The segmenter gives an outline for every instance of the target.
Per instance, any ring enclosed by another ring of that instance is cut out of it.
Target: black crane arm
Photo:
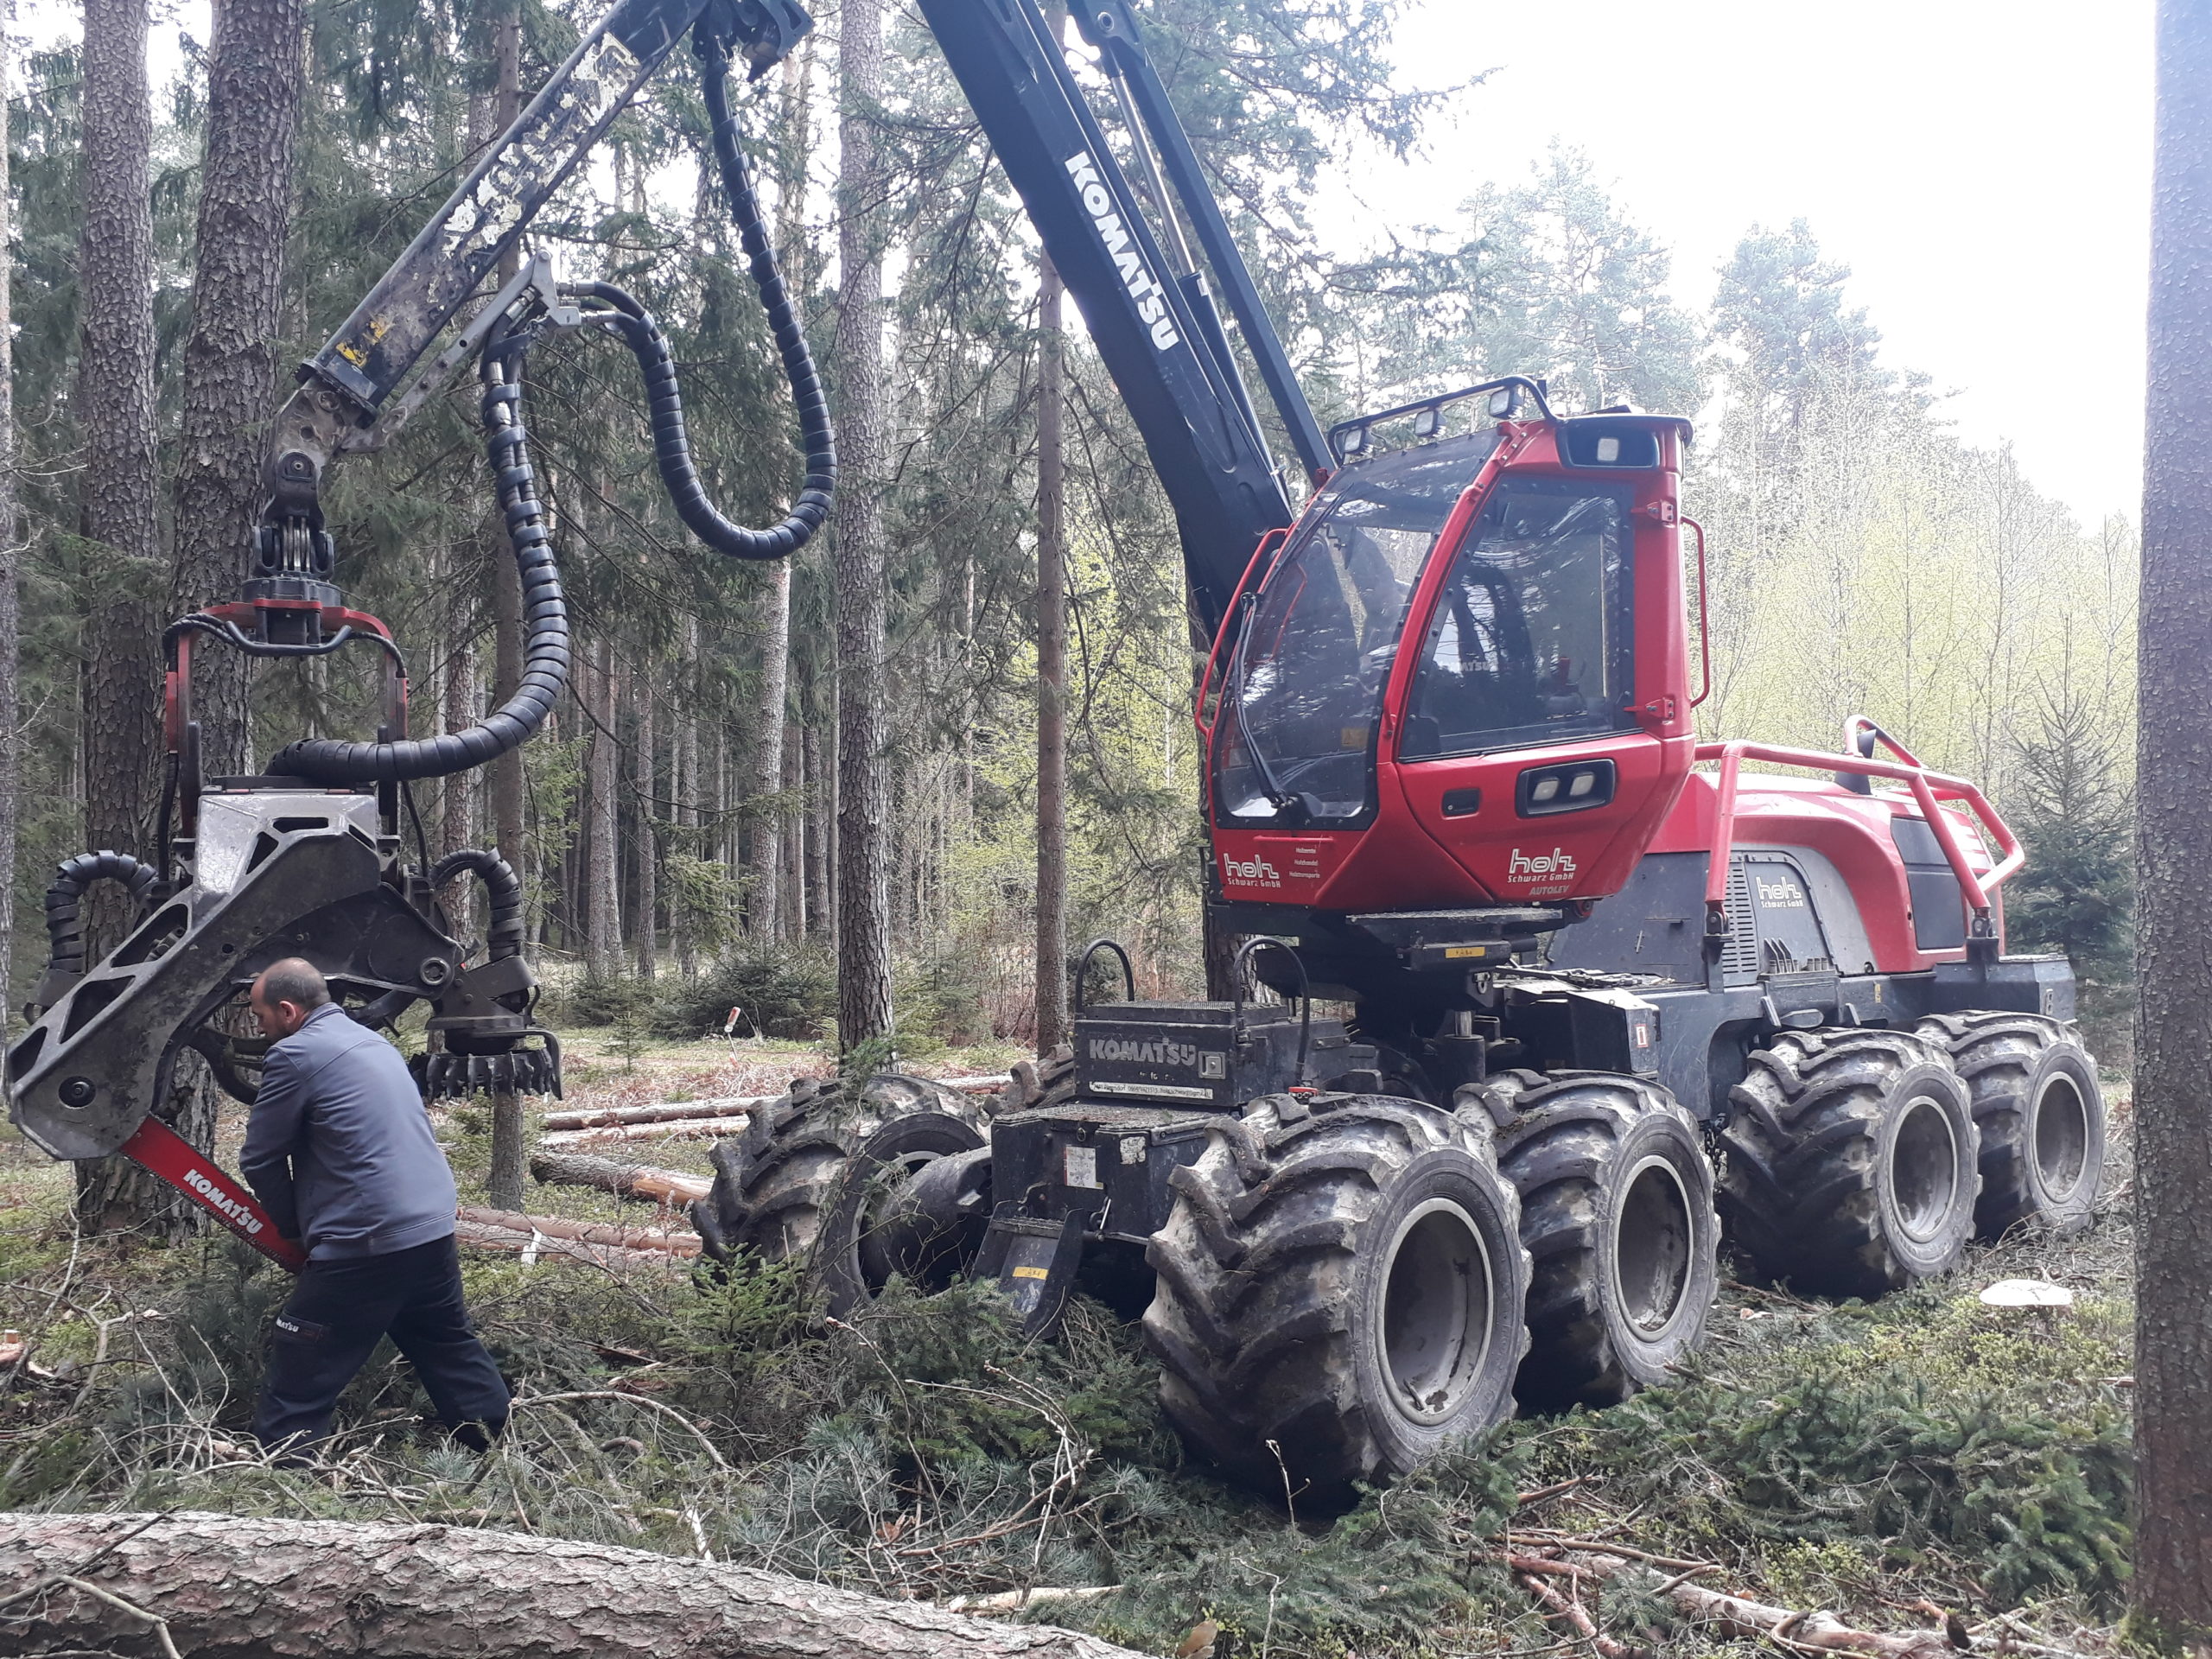
[[[321,527],[316,499],[323,470],[338,453],[376,447],[482,342],[510,306],[534,297],[543,310],[575,321],[574,307],[563,312],[548,267],[536,263],[524,268],[475,317],[417,388],[380,421],[385,404],[435,340],[516,244],[533,219],[695,25],[722,51],[734,46],[756,76],[786,54],[813,26],[795,0],[621,0],[598,21],[319,352],[299,371],[302,384],[276,420],[268,470],[272,530],[289,519]]]
[[[1159,171],[1161,166],[1215,278],[1221,283],[1272,400],[1309,475],[1327,467],[1323,438],[1184,131],[1167,101],[1126,0],[1074,0],[1079,28],[1100,48],[1122,108],[1134,157],[1145,173],[1173,254],[1165,251],[1035,0],[920,0],[920,9],[1060,274],[1078,303],[1094,342],[1136,422],[1177,517],[1191,589],[1207,632],[1217,628],[1258,539],[1294,517],[1233,356],[1205,274],[1190,257]]]

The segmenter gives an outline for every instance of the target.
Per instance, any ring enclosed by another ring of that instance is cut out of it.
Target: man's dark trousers
[[[473,1444],[504,1426],[508,1412],[509,1392],[466,1314],[455,1241],[451,1236],[398,1251],[308,1263],[290,1299],[276,1320],[255,1426],[257,1439],[272,1449],[289,1440],[296,1449],[327,1435],[336,1400],[387,1333],[410,1363],[443,1421]]]

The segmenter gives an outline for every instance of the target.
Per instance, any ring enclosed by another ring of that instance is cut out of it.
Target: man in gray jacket
[[[337,1398],[387,1333],[412,1364],[442,1419],[463,1443],[480,1448],[505,1425],[511,1396],[466,1313],[454,1238],[457,1190],[405,1062],[395,1048],[332,1002],[323,975],[305,959],[291,958],[270,965],[253,984],[251,1005],[264,1034],[271,1039],[242,1155],[241,1170],[281,1235],[305,1243],[308,1259],[292,1295],[276,1320],[254,1429],[263,1446],[296,1452],[327,1436]]]

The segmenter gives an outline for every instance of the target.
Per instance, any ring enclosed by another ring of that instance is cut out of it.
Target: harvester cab
[[[1626,412],[1555,418],[1535,384],[1516,380],[1474,388],[1337,428],[1330,437],[1342,461],[1289,535],[1253,560],[1201,693],[1218,893],[1227,902],[1361,912],[1422,908],[1543,907],[1545,918],[1619,890],[1689,772],[1694,747],[1679,541],[1679,479],[1688,423]],[[1385,452],[1386,434],[1412,439]]]

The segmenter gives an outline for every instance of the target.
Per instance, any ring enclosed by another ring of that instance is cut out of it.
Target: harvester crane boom
[[[921,10],[1048,252],[1081,309],[1094,344],[1141,432],[1153,466],[1174,510],[1198,617],[1209,638],[1218,627],[1254,550],[1266,532],[1289,524],[1295,515],[1233,354],[1205,270],[1167,255],[1036,0],[921,0]],[[1308,477],[1328,467],[1320,430],[1183,129],[1174,115],[1124,0],[1077,0],[1078,27],[1095,45],[1131,119],[1128,139],[1143,172],[1154,177],[1150,144],[1177,200],[1154,201],[1167,238],[1179,248],[1179,204],[1209,266],[1225,290],[1247,346]]]
[[[598,329],[619,337],[639,363],[658,468],[678,517],[709,548],[734,558],[781,558],[799,548],[827,518],[836,468],[827,400],[768,241],[731,111],[728,69],[741,55],[758,77],[812,27],[796,0],[621,0],[597,22],[318,354],[273,424],[264,506],[236,598],[176,620],[164,633],[166,765],[157,863],[105,850],[65,863],[48,894],[49,966],[7,1065],[11,1116],[29,1137],[60,1159],[128,1154],[288,1266],[298,1263],[251,1201],[156,1116],[183,1048],[201,1052],[222,1088],[251,1101],[264,1045],[237,1036],[220,1017],[271,962],[296,954],[314,962],[355,1020],[387,1027],[418,1001],[434,1005],[416,1072],[426,1096],[561,1090],[558,1039],[534,1021],[537,980],[522,956],[522,885],[496,853],[463,849],[432,864],[406,791],[411,780],[470,771],[528,741],[556,704],[570,665],[566,601],[529,456],[524,403],[525,353],[546,333]],[[544,258],[530,259],[484,302],[410,391],[391,402],[417,363],[688,31],[699,59],[715,168],[791,391],[805,455],[805,480],[780,522],[760,530],[731,523],[709,501],[690,454],[671,348],[637,299],[609,282],[561,283]],[[410,738],[404,660],[385,624],[343,602],[319,495],[326,467],[342,452],[374,448],[471,358],[483,384],[480,409],[504,528],[521,580],[526,639],[522,676],[505,702],[464,731]],[[362,641],[378,649],[383,683],[373,741],[299,739],[252,777],[205,777],[192,696],[194,646],[211,643],[261,659],[322,657]],[[77,918],[86,887],[101,880],[126,884],[139,913],[130,934],[89,969]],[[464,874],[484,887],[493,918],[480,962],[438,895]],[[404,824],[413,819],[419,859],[407,859]]]

